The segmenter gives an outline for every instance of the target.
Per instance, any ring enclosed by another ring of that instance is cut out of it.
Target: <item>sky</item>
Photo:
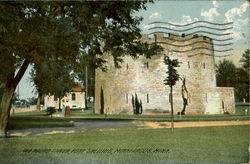
[[[245,1],[208,1],[210,0],[196,1],[186,0],[184,1],[156,1],[152,4],[148,4],[147,10],[141,10],[137,13],[134,13],[135,16],[142,16],[143,20],[139,26],[144,34],[148,34],[153,31],[148,28],[159,26],[158,24],[149,25],[149,23],[156,21],[168,22],[181,25],[197,21],[207,21],[215,23],[220,23],[233,22],[233,24],[226,27],[233,27],[232,29],[222,32],[229,32],[233,34],[226,36],[227,38],[231,37],[233,45],[223,49],[234,49],[230,51],[222,53],[220,52],[215,52],[215,56],[221,56],[229,54],[233,54],[228,57],[216,57],[216,62],[225,59],[232,60],[237,66],[241,65],[239,63],[241,56],[246,49],[249,48],[250,42],[249,29],[250,31],[249,16],[250,18],[249,6],[249,2]],[[31,67],[29,67],[21,81],[19,85],[20,99],[26,99],[35,96],[33,85],[28,80]],[[177,29],[176,27],[163,25],[164,27],[168,27],[172,29]],[[209,25],[211,27],[220,28],[224,28],[224,26],[215,26]],[[219,51],[224,48],[218,47]],[[181,29],[189,28],[194,26],[187,27]],[[200,24],[203,25],[207,25],[209,24]],[[194,32],[195,30],[188,32]]]

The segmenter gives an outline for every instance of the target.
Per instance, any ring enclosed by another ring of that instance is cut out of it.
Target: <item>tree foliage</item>
[[[164,62],[168,67],[168,71],[166,72],[167,76],[165,80],[164,78],[164,83],[165,85],[174,86],[179,79],[180,77],[176,69],[176,67],[179,67],[179,63],[177,59],[170,59],[170,57],[169,56],[165,56],[164,58]]]
[[[250,63],[250,49],[249,49],[245,50],[245,51],[242,56],[240,60],[240,61],[242,64],[243,69],[245,69],[245,71],[249,71],[250,65],[249,61]]]
[[[234,87],[235,85],[236,69],[236,67],[233,62],[225,59],[223,61],[219,61],[218,65],[217,63],[216,66],[216,74],[217,86],[222,87]]]
[[[234,87],[235,91],[235,95],[236,101],[243,101],[243,99],[244,99],[249,102],[249,52],[250,52],[248,48],[243,54],[241,60],[239,61],[243,64],[242,65],[241,67],[237,67],[232,63],[234,62],[225,59],[217,64],[216,65],[216,74],[217,86],[224,87]]]
[[[102,55],[107,53],[113,56],[115,65],[119,68],[119,63],[124,55],[130,55],[135,58],[139,55],[144,55],[147,57],[162,50],[158,46],[140,42],[141,30],[137,27],[143,18],[134,16],[133,13],[146,8],[146,1],[126,1],[122,2],[108,1],[88,1],[84,2],[78,1],[43,1],[45,2],[11,1],[0,2],[0,59],[1,63],[0,74],[0,86],[4,88],[2,99],[0,101],[0,135],[5,131],[12,98],[16,87],[30,64],[34,66],[33,74],[34,82],[38,89],[44,92],[52,92],[50,84],[55,84],[49,82],[55,82],[58,84],[65,84],[64,82],[69,76],[73,72],[77,74],[84,66],[91,63],[97,67],[104,68],[104,62]],[[62,72],[68,76],[67,78],[61,78]],[[58,71],[62,67],[63,71]],[[61,88],[62,85],[57,86]]]
[[[132,95],[132,99],[133,113],[136,114],[142,114],[143,111],[142,106],[142,101],[140,100],[139,102],[139,99],[136,93],[135,92],[135,96]]]

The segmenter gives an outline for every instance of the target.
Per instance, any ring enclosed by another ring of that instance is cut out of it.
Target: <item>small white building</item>
[[[81,108],[85,108],[85,92],[83,87],[79,86],[72,88],[70,92],[65,96],[61,99],[61,109],[62,107],[62,100],[68,100],[70,104],[70,108],[73,109]],[[44,99],[44,109],[46,109],[48,107],[52,107],[59,108],[59,98],[55,96],[50,96],[46,95]]]

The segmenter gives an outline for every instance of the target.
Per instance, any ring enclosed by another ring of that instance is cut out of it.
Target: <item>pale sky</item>
[[[233,28],[230,32],[234,33],[229,37],[232,37],[233,46],[227,48],[233,48],[233,50],[224,54],[234,54],[231,56],[226,58],[233,61],[236,65],[239,65],[239,61],[242,54],[249,47],[250,43],[249,38],[250,38],[249,29],[250,29],[249,20],[250,15],[249,10],[249,2],[245,1],[195,1],[184,1],[157,1],[153,4],[148,4],[147,11],[143,10],[134,15],[142,16],[144,19],[140,26],[143,33],[148,33],[152,32],[149,28],[155,26],[153,25],[149,26],[148,24],[154,21],[160,21],[183,25],[189,23],[200,20],[201,21],[207,21],[215,23],[220,23],[233,22]],[[34,96],[32,84],[28,82],[30,67],[29,67],[19,85],[20,97],[21,99],[25,99]],[[223,55],[223,53],[215,52],[215,55]],[[216,58],[217,61],[225,58],[223,58]],[[224,48],[218,47],[219,50]],[[194,30],[189,32],[194,32]]]

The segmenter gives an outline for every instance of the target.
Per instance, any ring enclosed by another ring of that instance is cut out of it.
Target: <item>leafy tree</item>
[[[20,81],[29,65],[33,63],[39,73],[45,62],[54,62],[56,69],[60,65],[67,63],[70,67],[76,73],[83,69],[82,65],[88,65],[92,61],[96,67],[104,68],[104,61],[101,55],[107,53],[113,56],[115,65],[118,67],[122,57],[126,54],[136,58],[139,55],[144,54],[147,58],[161,50],[158,46],[140,42],[141,32],[138,26],[143,18],[133,16],[133,13],[146,8],[146,1],[110,2],[89,1],[87,2],[73,2],[69,1],[61,2],[48,1],[42,2],[12,2],[6,1],[0,3],[0,58],[1,64],[0,75],[0,85],[4,87],[2,99],[0,101],[0,136],[5,136],[7,133],[7,126],[12,99],[16,86]],[[46,81],[46,75],[50,74],[50,71],[46,72],[41,71],[44,77],[43,81]]]
[[[60,100],[65,94],[69,92],[74,85],[73,81],[75,76],[71,74],[72,69],[71,69],[69,64],[65,61],[58,60],[45,59],[44,63],[40,65],[34,65],[32,70],[30,73],[31,76],[30,81],[34,82],[34,85],[36,89],[38,94],[37,103],[37,108],[39,112],[40,110],[40,104],[42,97],[42,95],[53,95],[57,97],[59,97],[59,110],[60,108]]]
[[[166,72],[167,76],[165,80],[164,78],[164,84],[169,86],[170,88],[170,95],[171,111],[171,127],[173,132],[174,126],[174,114],[173,109],[174,111],[173,106],[173,87],[179,79],[180,77],[176,69],[176,67],[179,67],[179,63],[177,59],[172,59],[174,60],[170,59],[166,54],[164,58],[164,62],[168,67],[168,71]]]
[[[28,98],[28,104],[31,105],[36,105],[37,101],[37,98],[33,97],[32,98]]]
[[[216,76],[217,86],[222,87],[234,87],[235,89],[235,95],[236,101],[241,101],[245,98],[248,102],[249,100],[249,60],[248,62],[249,56],[249,49],[245,51],[240,61],[242,63],[242,67],[237,68],[233,63],[234,62],[225,59],[217,64],[216,65]]]
[[[246,52],[243,53],[241,60],[240,58],[240,61],[242,64],[243,69],[246,69],[244,70],[249,71],[250,65],[249,61],[250,63],[250,49],[248,49],[244,51]]]
[[[234,80],[233,78],[235,85],[234,84],[235,92],[236,101],[243,101],[243,99],[244,99],[249,102],[249,72],[247,71],[243,68],[237,68],[236,71],[236,76]]]
[[[215,65],[216,70],[216,76],[217,86],[222,87],[233,87],[235,86],[234,81],[236,74],[236,66],[232,63],[234,62],[224,59],[223,61],[219,61],[219,63]]]
[[[237,69],[237,80],[238,84],[237,91],[237,95],[241,101],[244,97],[249,103],[250,99],[249,95],[250,91],[249,89],[250,69],[249,61],[250,59],[250,49],[246,49],[241,58],[240,63],[242,63],[242,68]]]

